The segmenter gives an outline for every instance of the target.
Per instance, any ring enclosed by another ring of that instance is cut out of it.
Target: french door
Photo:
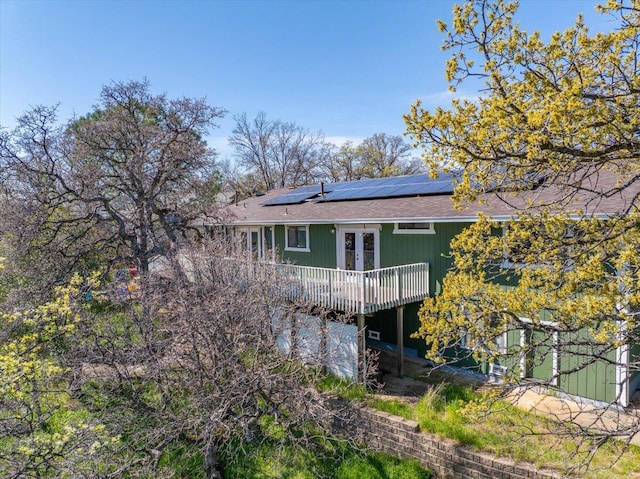
[[[378,228],[355,227],[344,227],[340,229],[338,237],[338,267],[345,270],[360,271],[365,271],[379,268],[379,232]]]
[[[254,259],[264,259],[272,261],[275,260],[274,253],[274,245],[273,226],[267,226],[261,227],[259,226],[255,226],[251,227],[244,227],[239,229],[240,241],[240,246],[244,248],[248,251],[250,256]]]

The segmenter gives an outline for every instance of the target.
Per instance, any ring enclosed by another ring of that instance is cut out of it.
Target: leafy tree
[[[412,147],[404,142],[401,136],[397,135],[388,135],[384,133],[377,133],[367,138],[356,148],[361,159],[361,167],[363,171],[363,176],[369,178],[375,178],[411,174],[419,172],[423,164],[416,159],[409,157]]]
[[[153,258],[171,255],[180,239],[190,230],[192,221],[210,208],[218,183],[214,151],[208,148],[203,138],[224,113],[222,109],[211,107],[202,99],[169,99],[164,95],[152,95],[147,80],[139,82],[114,83],[102,89],[99,106],[92,113],[62,126],[56,123],[56,108],[36,107],[21,117],[17,129],[0,135],[0,160],[6,177],[3,210],[12,219],[7,226],[4,239],[16,249],[16,259],[27,260],[30,267],[46,278],[65,276],[75,268],[93,269],[102,262],[110,263],[125,261],[135,264],[145,278]]]
[[[9,478],[38,477],[96,477],[107,474],[110,454],[118,443],[118,436],[109,436],[104,425],[91,416],[72,395],[69,380],[68,360],[65,356],[66,342],[71,338],[80,318],[77,304],[74,299],[79,292],[80,282],[75,278],[71,285],[58,289],[52,302],[34,309],[2,315],[0,326],[0,435],[0,475]]]
[[[345,143],[325,157],[321,164],[322,178],[332,182],[349,181],[370,178],[377,178],[418,173],[424,166],[419,159],[409,157],[412,147],[404,142],[401,136],[394,136],[383,133],[376,133],[356,145],[350,141]]]
[[[453,99],[450,109],[425,110],[418,101],[405,118],[409,134],[428,151],[424,159],[433,171],[452,170],[462,172],[453,197],[457,204],[482,210],[483,204],[505,202],[518,211],[515,219],[502,226],[484,216],[452,242],[454,268],[445,278],[442,296],[427,299],[421,311],[421,326],[417,335],[432,345],[428,357],[435,359],[449,347],[464,343],[475,357],[511,366],[510,377],[517,382],[525,371],[551,357],[552,344],[559,356],[558,369],[548,381],[561,388],[578,371],[592,371],[597,360],[612,372],[615,366],[623,366],[622,376],[612,380],[625,385],[640,366],[629,345],[640,343],[638,316],[640,309],[640,215],[638,197],[640,190],[640,78],[639,74],[640,6],[637,1],[613,0],[598,8],[618,20],[614,30],[591,35],[580,16],[572,27],[552,35],[546,43],[538,32],[527,33],[514,21],[518,3],[478,0],[455,6],[452,24],[438,23],[446,37],[444,48],[453,52],[445,71],[453,91],[460,83],[481,82],[481,92],[477,99]],[[582,433],[629,438],[640,429],[638,418],[627,423],[614,421],[610,430],[572,429]],[[500,340],[504,333],[526,331],[526,342],[504,348]],[[623,357],[631,353],[628,369]],[[596,213],[608,209],[608,216]]]

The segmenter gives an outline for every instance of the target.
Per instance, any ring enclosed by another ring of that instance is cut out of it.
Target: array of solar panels
[[[441,176],[435,179],[426,174],[363,180],[338,183],[329,183],[322,185],[303,186],[263,202],[262,205],[274,205],[297,204],[307,201],[322,202],[371,199],[424,195],[449,194],[453,192],[453,184],[454,176],[450,174]]]

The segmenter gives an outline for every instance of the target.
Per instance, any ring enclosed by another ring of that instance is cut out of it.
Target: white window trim
[[[413,223],[424,223],[428,225],[428,228],[418,229],[401,229],[398,224],[405,223],[411,223],[408,221],[405,222],[395,222],[394,227],[393,234],[434,234],[436,233],[433,222],[410,222]]]
[[[285,225],[285,251],[300,252],[310,252],[310,228],[308,224],[302,225]],[[306,234],[306,247],[304,248],[290,247],[288,243],[288,229],[291,227],[304,227]]]
[[[259,237],[257,247],[258,258],[267,261],[275,262],[276,258],[275,229],[275,225],[268,225],[264,226],[260,225],[254,225],[250,226],[239,226],[234,229],[234,234],[237,239],[239,244],[248,251],[249,256],[252,257],[252,252],[251,233],[257,233]],[[271,228],[271,237],[272,249],[269,255],[267,253],[267,246],[266,235],[265,228]],[[244,242],[239,241],[242,234],[247,235]]]
[[[236,232],[239,239],[243,233],[246,237],[244,243],[240,242],[241,247],[246,249],[248,254],[249,258],[253,257],[252,241],[251,235],[254,233],[258,235],[258,240],[256,245],[257,249],[256,253],[258,259],[263,259],[263,252],[264,254],[262,238],[263,233],[262,231],[262,227],[256,225],[254,226],[244,226],[236,228]]]
[[[474,351],[480,348],[476,346],[469,345],[469,331],[465,328],[461,328],[460,333],[459,348],[470,351]],[[505,331],[495,336],[497,340],[498,336],[503,340],[503,346],[499,348],[498,352],[503,355],[507,353],[508,346],[507,342],[508,338],[507,331]]]
[[[616,351],[616,396],[619,402],[624,407],[629,406],[630,396],[629,362],[630,358],[630,348],[629,344],[622,344]],[[628,323],[623,323],[621,330],[619,333],[621,340]],[[635,389],[631,389],[632,392]]]

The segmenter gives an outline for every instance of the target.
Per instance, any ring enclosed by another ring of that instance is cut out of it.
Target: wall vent
[[[376,340],[380,340],[380,332],[378,331],[372,330],[368,330],[368,338],[371,339]]]

